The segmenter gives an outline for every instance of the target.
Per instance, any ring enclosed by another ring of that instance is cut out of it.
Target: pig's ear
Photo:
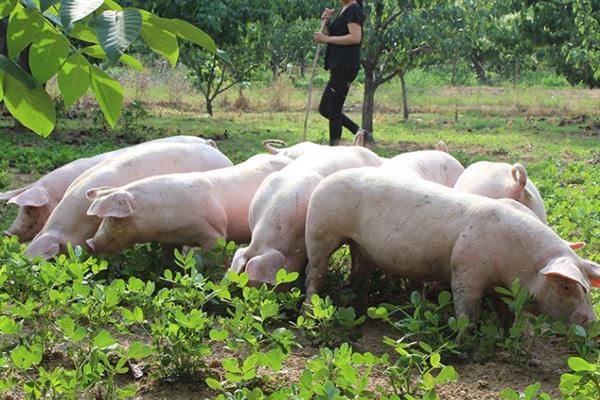
[[[569,280],[578,283],[582,286],[586,293],[588,293],[590,289],[590,285],[587,278],[586,278],[581,270],[574,262],[567,258],[563,257],[552,261],[541,270],[540,273],[546,276],[553,276]]]
[[[30,244],[25,253],[29,258],[34,258],[39,256],[45,259],[49,259],[55,256],[59,253],[60,249],[59,243],[59,239],[51,234],[47,233],[35,238]]]
[[[436,146],[436,150],[439,151],[446,152],[444,153],[449,153],[449,149],[445,142],[443,141],[439,141]]]
[[[513,191],[516,196],[522,191],[524,192],[527,197],[532,197],[531,193],[526,187],[528,177],[527,172],[525,168],[522,164],[517,163],[512,166],[511,172],[514,182],[515,180],[515,184],[513,187]]]
[[[130,192],[123,191],[111,193],[109,196],[98,197],[91,205],[87,212],[87,216],[96,216],[100,218],[106,218],[110,217],[121,218],[125,218],[131,215],[133,211],[133,207],[134,199]]]
[[[36,187],[31,188],[12,198],[8,202],[8,204],[15,204],[21,207],[41,207],[49,203],[50,200],[48,194],[47,190],[45,188],[36,186]]]
[[[365,142],[364,131],[363,133],[362,131],[355,134],[355,137],[353,141],[352,146],[359,146],[364,147],[364,140]]]
[[[590,261],[586,261],[586,269],[587,275],[591,282],[592,286],[596,288],[600,288],[600,265]]]
[[[102,195],[108,193],[101,193],[107,191],[113,187],[105,186],[101,186],[103,187],[98,187],[90,189],[86,192],[86,196],[88,200],[93,201],[98,197]]]
[[[586,243],[584,242],[573,242],[565,241],[565,242],[573,251],[577,251],[580,250],[585,247]]]
[[[218,147],[215,141],[211,139],[207,139],[206,141],[206,145],[209,145],[207,146],[212,147],[218,150]]]
[[[7,201],[17,196],[25,191],[31,187],[31,185],[29,185],[24,187],[13,190],[6,192],[0,192],[0,201]]]

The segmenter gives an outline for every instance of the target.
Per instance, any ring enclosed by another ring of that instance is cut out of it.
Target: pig
[[[21,242],[30,241],[42,228],[50,215],[61,199],[71,183],[87,170],[103,161],[128,151],[153,143],[204,143],[216,147],[213,141],[190,136],[175,136],[156,140],[119,150],[104,153],[93,157],[80,159],[67,164],[53,171],[31,184],[21,188],[6,192],[0,192],[0,201],[6,201],[10,204],[14,204],[20,207],[19,213],[9,229],[4,232],[4,236],[17,236]]]
[[[239,248],[235,254],[230,269],[238,273],[246,271],[252,284],[273,283],[278,270],[284,268],[290,272],[302,272],[306,263],[306,251],[304,243],[306,212],[312,191],[324,177],[342,169],[366,166],[380,166],[382,161],[376,154],[365,148],[357,147],[328,147],[326,152],[315,151],[298,158],[280,171],[271,175],[262,183],[253,200],[250,207],[249,221],[253,239],[248,246]]]
[[[135,244],[154,241],[166,244],[197,246],[209,249],[214,247],[218,239],[232,240],[237,243],[249,243],[251,234],[248,219],[248,211],[254,195],[262,181],[270,174],[281,169],[292,161],[287,157],[264,154],[259,154],[236,166],[209,171],[155,176],[143,179],[118,188],[92,190],[89,196],[93,202],[87,212],[88,216],[102,218],[102,223],[93,238],[86,241],[88,246],[94,254],[113,254]]]
[[[481,161],[470,165],[463,173],[457,181],[454,187],[455,189],[484,196],[495,199],[506,198],[511,198],[521,203],[533,211],[543,223],[547,223],[546,213],[543,201],[535,185],[529,180],[525,167],[518,163],[511,165],[507,163]]]
[[[589,294],[590,287],[600,287],[600,265],[581,258],[551,229],[539,220],[500,201],[459,191],[409,176],[398,176],[373,167],[338,172],[324,179],[315,190],[309,204],[306,225],[306,244],[308,259],[306,282],[307,299],[320,290],[326,273],[329,256],[344,242],[350,242],[352,251],[357,253],[357,264],[352,272],[365,271],[364,265],[375,264],[392,275],[420,281],[427,280],[439,281],[450,284],[453,295],[456,316],[466,315],[472,323],[478,320],[480,312],[480,300],[485,293],[492,293],[497,286],[509,286],[517,278],[533,297],[537,305],[534,311],[543,313],[556,320],[566,318],[572,323],[583,324],[596,320]]]
[[[313,151],[328,151],[331,147],[310,142],[302,142],[287,148],[279,148],[273,147],[273,145],[286,146],[286,142],[276,139],[269,139],[262,142],[264,148],[271,154],[285,156],[292,159],[296,159],[303,155]],[[364,133],[356,133],[352,146],[364,146]]]
[[[465,169],[459,161],[445,151],[435,150],[424,150],[419,151],[404,153],[383,162],[382,168],[399,173],[410,173],[419,178],[449,187],[453,187]]]
[[[42,229],[30,244],[25,254],[31,258],[38,256],[48,259],[66,250],[66,244],[85,246],[85,240],[93,236],[102,221],[99,217],[85,215],[91,204],[89,197],[93,198],[99,187],[107,186],[111,187],[120,186],[146,177],[164,174],[203,171],[232,166],[231,161],[216,149],[201,143],[156,143],[142,146],[122,154],[115,158],[110,158],[90,169],[76,179],[70,186]]]

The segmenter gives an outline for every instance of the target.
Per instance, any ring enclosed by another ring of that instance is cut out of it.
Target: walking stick
[[[306,109],[305,113],[304,126],[303,137],[303,141],[307,141],[307,135],[308,123],[309,115],[312,103],[312,97],[313,81],[315,77],[319,58],[321,49],[321,42],[317,46],[315,57],[313,61],[311,77],[308,87],[308,97]],[[320,32],[323,32],[327,24],[327,20],[323,19],[321,22]]]

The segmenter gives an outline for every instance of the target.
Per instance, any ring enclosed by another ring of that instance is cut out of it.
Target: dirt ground
[[[457,371],[460,377],[458,382],[446,384],[438,389],[439,398],[446,400],[467,400],[500,399],[499,393],[506,388],[522,391],[529,385],[538,382],[542,383],[542,390],[557,398],[561,397],[558,388],[561,373],[567,372],[566,359],[572,354],[557,340],[553,338],[538,345],[531,360],[522,364],[510,363],[506,354],[498,352],[493,360],[483,364],[467,361],[459,362],[455,361],[449,362]],[[179,383],[158,382],[143,384],[138,400],[194,400],[215,398],[215,393],[205,387],[200,376],[197,382]],[[382,343],[383,336],[398,337],[397,332],[379,321],[368,321],[363,328],[363,336],[353,344],[356,352],[369,352],[380,355],[385,352],[391,355],[393,350]],[[270,386],[287,385],[298,381],[306,365],[307,360],[318,353],[320,349],[310,346],[304,346],[293,353],[284,363],[282,370],[270,378],[271,382]],[[375,370],[371,376],[372,389],[378,386],[387,387],[387,380],[381,371]],[[211,356],[211,363],[215,364],[222,355]]]

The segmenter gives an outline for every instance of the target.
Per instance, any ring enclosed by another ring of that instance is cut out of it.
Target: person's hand
[[[321,18],[323,20],[327,20],[328,22],[335,11],[335,9],[326,8],[323,12]]]
[[[325,44],[329,42],[329,36],[321,32],[315,32],[314,36],[314,40],[318,43],[325,43]]]

